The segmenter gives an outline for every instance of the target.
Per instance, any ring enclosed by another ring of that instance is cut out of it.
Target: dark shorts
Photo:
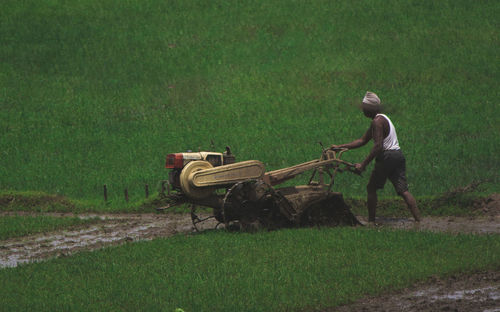
[[[387,179],[391,181],[397,193],[401,195],[403,193],[408,190],[408,184],[406,178],[406,167],[404,155],[400,150],[389,150],[383,152],[376,157],[375,167],[372,173],[368,184],[368,188],[382,189],[384,186]]]

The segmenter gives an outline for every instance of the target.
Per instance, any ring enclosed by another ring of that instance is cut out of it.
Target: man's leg
[[[368,184],[367,191],[367,205],[369,218],[368,219],[369,222],[375,222],[376,211],[377,201],[377,197],[376,188],[369,185]]]
[[[414,218],[418,223],[420,220],[420,213],[417,207],[416,201],[412,194],[408,190],[408,185],[406,177],[406,161],[402,153],[394,154],[393,164],[395,169],[391,174],[389,178],[393,184],[397,193],[403,198]]]
[[[367,186],[367,197],[368,219],[369,222],[375,222],[376,210],[378,198],[377,197],[377,189],[381,189],[383,188],[387,178],[387,176],[385,175],[383,163],[379,161],[376,161],[374,168],[371,174],[370,179]]]
[[[415,221],[419,222],[421,220],[420,215],[420,213],[418,209],[417,204],[415,199],[409,191],[406,191],[400,194],[403,198],[405,201],[415,220]]]

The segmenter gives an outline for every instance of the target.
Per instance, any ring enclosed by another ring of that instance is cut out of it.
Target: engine
[[[226,150],[224,153],[203,151],[199,152],[174,153],[166,155],[166,163],[165,167],[168,169],[172,169],[169,173],[169,182],[175,189],[180,189],[180,175],[184,167],[189,163],[193,161],[205,161],[211,164],[212,167],[217,167],[221,166],[235,163],[235,156],[231,152],[230,148],[226,146]]]

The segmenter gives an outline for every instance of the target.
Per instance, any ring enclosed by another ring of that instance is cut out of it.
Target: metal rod
[[[312,182],[315,176],[317,169],[316,167],[313,171],[313,172],[309,180],[308,184],[309,186]]]

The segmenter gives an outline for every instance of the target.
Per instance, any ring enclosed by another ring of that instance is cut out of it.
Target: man
[[[385,115],[381,114],[382,108],[380,100],[376,94],[368,91],[363,99],[361,107],[365,116],[372,119],[371,126],[361,138],[346,144],[338,145],[332,145],[331,149],[338,148],[343,148],[354,149],[363,146],[373,139],[374,145],[369,154],[364,161],[355,165],[357,170],[363,172],[371,161],[375,158],[376,160],[367,188],[367,202],[369,217],[369,222],[375,222],[376,209],[377,203],[377,189],[382,189],[387,179],[391,181],[396,191],[405,201],[416,222],[420,222],[420,214],[415,199],[408,190],[408,185],[406,180],[405,165],[405,159],[400,149],[395,129],[389,118]]]

